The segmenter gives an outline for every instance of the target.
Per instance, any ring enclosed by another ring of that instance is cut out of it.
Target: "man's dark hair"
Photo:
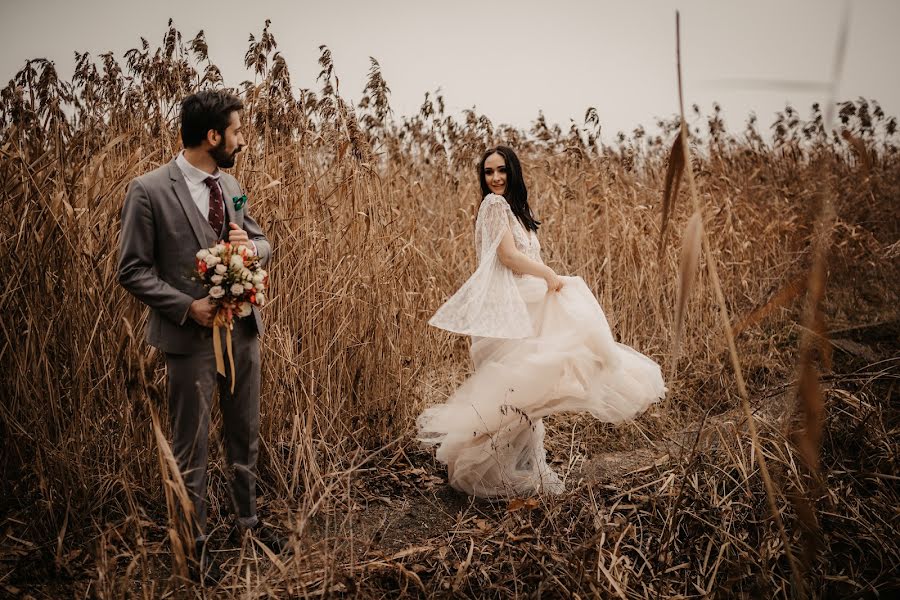
[[[206,137],[209,130],[215,130],[222,136],[229,123],[231,113],[243,109],[243,103],[239,98],[227,92],[214,90],[206,90],[187,96],[181,103],[181,136],[184,147],[189,148],[199,146]]]

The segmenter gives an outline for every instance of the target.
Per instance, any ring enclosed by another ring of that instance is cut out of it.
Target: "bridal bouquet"
[[[226,345],[232,372],[231,384],[232,392],[234,388],[234,365],[231,336],[234,318],[246,317],[252,314],[252,306],[262,306],[266,303],[267,272],[262,268],[258,257],[246,246],[235,246],[226,242],[207,249],[201,249],[196,255],[196,274],[208,291],[210,296],[218,307],[213,326],[214,331],[213,340],[218,372],[224,376],[224,358],[221,347],[220,328],[225,330]]]
[[[233,246],[228,242],[218,244],[212,248],[200,250],[196,255],[197,261],[197,272],[202,283],[208,288],[209,294],[218,306],[224,325],[231,326],[234,317],[245,317],[251,314],[253,305],[263,306],[266,300],[265,291],[269,275],[261,267],[258,259],[247,246]]]

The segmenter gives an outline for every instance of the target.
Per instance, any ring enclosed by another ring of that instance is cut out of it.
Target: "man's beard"
[[[219,144],[211,149],[209,153],[214,160],[219,168],[229,168],[234,167],[236,155],[242,149],[239,145],[233,152],[229,153],[225,150],[225,142],[224,135]]]

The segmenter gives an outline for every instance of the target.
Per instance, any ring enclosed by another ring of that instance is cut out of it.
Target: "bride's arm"
[[[563,282],[551,268],[546,265],[531,259],[516,248],[511,231],[507,230],[504,234],[497,249],[497,257],[504,266],[516,273],[530,275],[544,279],[547,283],[549,290],[558,291],[562,288]]]

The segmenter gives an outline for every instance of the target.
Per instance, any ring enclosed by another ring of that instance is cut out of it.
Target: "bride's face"
[[[506,189],[507,183],[507,167],[504,158],[498,153],[494,153],[487,158],[484,165],[484,174],[485,180],[492,193],[503,195]]]

